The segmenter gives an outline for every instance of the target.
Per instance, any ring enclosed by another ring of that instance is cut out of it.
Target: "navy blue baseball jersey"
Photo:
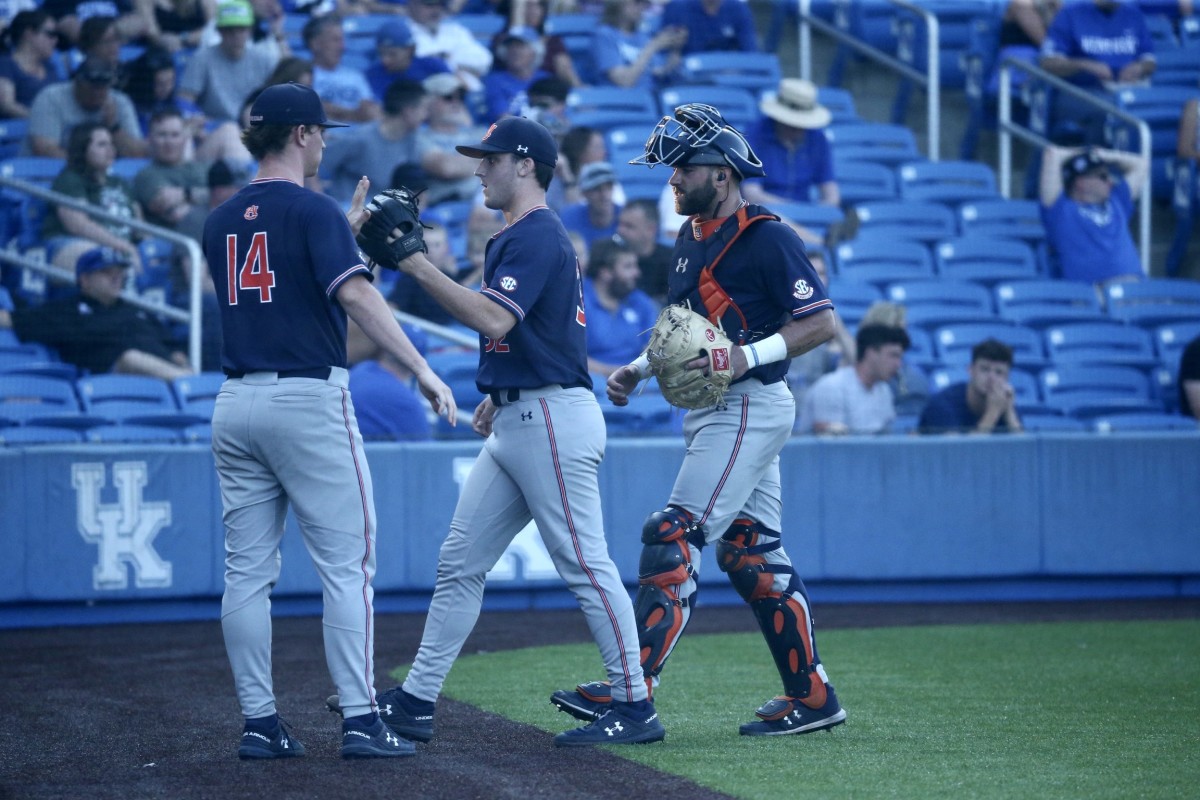
[[[280,371],[346,366],[346,312],[330,299],[345,280],[358,273],[370,277],[344,215],[334,200],[283,179],[265,179],[252,182],[208,215],[202,244],[216,290],[224,334],[222,366],[227,372]]]
[[[760,206],[745,206],[722,222],[696,223],[691,219],[682,226],[673,253],[674,262],[668,277],[668,303],[688,303],[692,309],[721,324],[726,334],[738,345],[756,342],[773,334],[787,322],[833,306],[804,251],[803,244],[794,231]],[[786,376],[789,359],[752,368],[740,380],[751,376],[769,384]],[[736,236],[738,247],[728,247]]]
[[[517,324],[498,341],[481,335],[481,353],[477,384],[482,393],[511,388],[533,388],[554,384],[571,387],[592,385],[587,370],[586,323],[579,266],[576,254],[557,215],[545,206],[535,207],[493,236],[486,248],[482,294],[517,316]]]

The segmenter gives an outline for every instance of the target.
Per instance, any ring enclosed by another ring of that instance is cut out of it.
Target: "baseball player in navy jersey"
[[[555,736],[557,746],[651,742],[664,738],[638,659],[637,636],[632,604],[606,548],[598,487],[598,469],[605,450],[606,430],[587,370],[585,314],[580,269],[572,246],[556,214],[544,202],[557,158],[555,141],[542,125],[521,117],[506,117],[490,127],[479,144],[456,148],[466,156],[481,159],[477,168],[486,207],[502,211],[507,224],[487,244],[482,289],[477,291],[458,285],[419,252],[401,263],[401,268],[459,321],[481,333],[477,385],[485,397],[473,414],[473,428],[487,439],[466,480],[439,556],[437,580],[419,651],[404,684],[380,695],[380,715],[397,733],[425,742],[433,735],[433,708],[445,679],[479,615],[486,576],[517,534],[532,518],[558,571],[579,601],[611,682],[612,701],[599,721]]]
[[[807,593],[781,543],[782,511],[779,453],[791,434],[795,404],[784,379],[790,359],[833,337],[833,308],[795,233],[766,209],[745,203],[739,190],[741,180],[765,174],[746,139],[711,106],[687,104],[661,120],[647,142],[645,153],[630,163],[669,166],[677,213],[688,217],[676,240],[668,282],[668,302],[686,305],[721,326],[733,342],[734,380],[718,406],[688,412],[684,420],[686,455],[665,508],[649,515],[643,527],[639,591],[635,601],[643,669],[652,685],[657,686],[663,666],[685,628],[695,602],[701,549],[715,544],[718,565],[754,612],[783,683],[783,692],[757,709],[758,720],[741,725],[742,735],[779,735],[827,729],[846,720],[818,656]],[[608,705],[613,690],[601,681],[554,693],[551,702],[580,719],[592,719]],[[612,373],[606,385],[609,399],[623,406],[640,380],[649,376],[646,355]],[[691,362],[688,368],[704,368],[706,357]]]
[[[376,523],[371,478],[347,385],[346,354],[347,314],[355,320],[370,338],[414,372],[423,395],[453,422],[457,413],[451,393],[407,339],[370,279],[347,219],[333,200],[303,188],[304,179],[316,175],[329,122],[313,89],[294,83],[270,87],[256,99],[242,140],[260,165],[255,179],[208,216],[202,243],[217,291],[223,334],[222,364],[227,378],[218,396],[213,419],[212,445],[223,503],[227,556],[221,625],[245,724],[239,749],[240,758],[268,759],[301,756],[305,750],[278,718],[272,684],[270,593],[280,574],[279,547],[289,504],[294,512],[324,589],[324,648],[331,676],[346,704],[342,749],[343,758],[410,756],[416,749],[385,726],[376,712],[373,666],[373,589]],[[351,214],[361,226],[366,180],[360,185]]]

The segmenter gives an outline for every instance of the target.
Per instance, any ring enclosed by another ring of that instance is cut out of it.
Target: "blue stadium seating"
[[[660,118],[657,100],[650,90],[635,87],[625,88],[613,86],[580,86],[572,89],[567,96],[566,107],[567,118],[572,124],[592,127],[603,131],[619,125],[645,125],[648,129]]]
[[[679,84],[661,90],[658,94],[659,107],[664,114],[670,114],[677,106],[688,103],[702,103],[714,106],[720,110],[724,119],[736,128],[744,132],[759,119],[760,114],[757,99],[752,91],[744,87],[703,84]],[[648,130],[643,129],[642,138],[643,143],[648,134]]]
[[[1157,431],[1195,431],[1200,423],[1195,417],[1160,412],[1144,412],[1107,415],[1094,418],[1091,422],[1094,430],[1098,433]]]
[[[173,444],[181,442],[179,432],[169,428],[134,424],[115,424],[113,425],[103,425],[89,428],[84,432],[85,441],[98,444],[159,443]]]
[[[1133,368],[1116,366],[1072,364],[1048,367],[1038,375],[1044,402],[1049,406],[1069,415],[1087,418],[1113,414],[1162,410],[1162,405],[1154,400],[1149,379],[1142,371]]]
[[[940,203],[909,200],[885,200],[873,202],[855,204],[854,209],[858,222],[858,236],[866,236],[875,233],[888,237],[920,241],[926,243],[948,239],[956,236],[957,226],[953,211]]]
[[[683,57],[681,64],[682,82],[690,84],[713,84],[721,86],[732,86],[750,90],[757,95],[776,90],[781,78],[781,71],[778,57],[771,52],[713,51],[692,53]]]
[[[11,447],[18,447],[40,445],[75,444],[84,441],[81,431],[65,428],[32,424],[27,424],[19,427],[0,427],[0,444]]]
[[[962,236],[977,236],[1018,239],[1031,244],[1044,241],[1046,235],[1038,201],[1032,200],[999,198],[971,201],[961,204],[958,209],[959,230]]]
[[[905,306],[907,327],[935,328],[943,325],[962,322],[985,322],[994,320],[995,316],[991,294],[986,288],[979,284],[964,281],[948,280],[891,283],[886,289],[887,300]]]
[[[225,380],[224,374],[219,372],[205,372],[176,379],[170,384],[179,407],[183,411],[203,417],[211,418],[215,405],[216,397]]]
[[[1176,322],[1200,321],[1200,282],[1182,279],[1158,278],[1132,282],[1115,283],[1106,286],[1105,295],[1108,314],[1114,318],[1124,322],[1149,328]]]
[[[1017,324],[1040,328],[1073,322],[1094,322],[1111,321],[1104,312],[1094,289],[1088,284],[1070,281],[1039,279],[1020,281],[1004,282],[994,286],[994,291],[998,313],[1001,318]]]
[[[1183,351],[1189,343],[1200,336],[1200,321],[1164,325],[1154,329],[1153,336],[1157,353],[1161,364],[1177,371]]]
[[[867,282],[882,285],[902,281],[935,277],[932,257],[927,247],[917,241],[898,241],[860,238],[839,244],[834,252],[838,283],[845,281]]]
[[[545,34],[561,37],[578,75],[586,83],[595,82],[591,60],[591,46],[593,36],[599,23],[599,16],[594,13],[560,13],[547,15],[543,29]]]
[[[1145,331],[1135,327],[1112,322],[1076,323],[1050,327],[1043,333],[1049,359],[1057,365],[1072,363],[1109,364],[1149,369],[1159,363],[1151,335]]]
[[[1034,329],[997,322],[993,323],[965,323],[942,326],[933,333],[934,348],[942,363],[948,365],[958,364],[963,365],[971,363],[971,350],[979,343],[992,337],[1013,348],[1014,367],[1036,368],[1046,363],[1042,336]]]
[[[895,171],[884,164],[866,161],[846,161],[838,160],[835,153],[834,172],[837,180],[843,205],[847,208],[866,202],[895,200],[898,196]]]
[[[856,327],[871,305],[884,299],[882,293],[878,287],[870,283],[864,283],[845,280],[840,280],[830,286],[829,291],[830,296],[834,303],[836,311],[848,328],[852,330]]]
[[[852,93],[846,89],[830,86],[818,86],[817,93],[817,102],[831,112],[831,124],[851,123],[861,121],[857,111],[856,104]]]
[[[899,125],[858,121],[847,123],[832,123],[825,131],[835,159],[839,161],[866,161],[883,164],[893,167],[899,164],[919,161],[922,157],[917,148],[915,137],[909,128]]]
[[[787,202],[774,201],[769,204],[769,209],[785,220],[805,227],[823,240],[830,227],[844,222],[844,215],[840,208],[817,203]]]
[[[1053,413],[1038,413],[1036,414],[1021,414],[1021,420],[1024,430],[1031,432],[1062,433],[1090,433],[1090,427],[1088,423],[1076,418]]]
[[[994,172],[986,164],[968,161],[926,161],[900,165],[897,169],[899,194],[901,198],[946,203],[957,203],[998,197]]]
[[[941,277],[980,282],[989,286],[1004,281],[1035,279],[1038,275],[1037,260],[1033,249],[1027,244],[1018,240],[981,238],[973,236],[967,236],[937,243],[933,249],[936,269]]]

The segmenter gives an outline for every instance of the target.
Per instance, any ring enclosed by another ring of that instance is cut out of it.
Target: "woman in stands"
[[[545,26],[548,10],[548,0],[500,0],[496,7],[497,12],[506,16],[507,20],[504,31],[497,33],[492,42],[493,53],[499,56],[498,47],[502,42],[505,32],[514,28],[525,27],[531,28],[539,34],[543,55],[539,68],[547,73],[563,80],[573,87],[584,84],[561,36],[545,34]]]
[[[0,56],[0,119],[28,118],[30,105],[38,92],[45,86],[63,79],[57,64],[53,59],[58,41],[57,25],[54,19],[42,9],[18,12],[3,37],[4,56]]]
[[[132,188],[124,179],[108,174],[117,156],[111,132],[102,123],[84,123],[73,128],[68,139],[66,164],[52,184],[52,189],[100,208],[117,217],[127,219],[141,219],[141,211],[133,196]],[[135,233],[128,224],[91,217],[81,210],[59,206],[50,209],[43,223],[43,234],[48,256],[55,265],[74,271],[76,262],[81,254],[98,246],[106,246],[127,256],[135,272],[141,269],[139,251],[134,239]]]

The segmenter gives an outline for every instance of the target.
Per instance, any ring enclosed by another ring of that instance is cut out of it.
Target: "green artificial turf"
[[[738,724],[751,719],[753,709],[779,691],[777,676],[758,634],[685,635],[672,657],[655,701],[668,732],[665,744],[608,748],[612,752],[740,798],[1176,798],[1200,797],[1200,620],[1168,622],[1062,623],[831,630],[819,634],[820,653],[849,717],[847,723],[828,733],[762,738],[739,737]],[[550,691],[605,677],[594,645],[572,645],[463,656],[454,667],[445,688],[446,695],[553,733],[580,724],[548,704]]]

